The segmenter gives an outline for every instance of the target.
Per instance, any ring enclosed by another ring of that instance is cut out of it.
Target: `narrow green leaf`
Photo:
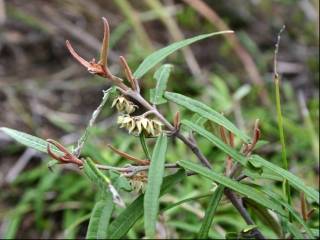
[[[274,173],[282,177],[288,181],[292,187],[296,188],[298,190],[303,192],[314,201],[318,204],[319,204],[319,192],[312,188],[308,186],[306,186],[304,182],[296,176],[290,172],[274,164],[267,161],[261,157],[257,155],[252,155],[249,159],[250,162],[254,162],[260,164],[265,168],[269,169],[270,170]]]
[[[154,77],[155,78],[157,83],[155,88],[150,90],[150,102],[157,105],[162,104],[167,102],[167,101],[163,96],[167,86],[167,82],[170,75],[171,69],[172,69],[172,65],[168,64],[165,64],[162,66],[155,72]]]
[[[5,239],[15,239],[18,231],[21,224],[21,221],[23,217],[22,215],[13,215],[15,216],[6,217],[6,221],[5,228],[1,231],[3,231],[3,233],[2,237]]]
[[[273,210],[282,215],[286,214],[281,207],[277,204],[276,204],[268,198],[260,191],[255,188],[249,186],[238,182],[223,175],[219,173],[213,171],[197,164],[187,161],[182,160],[177,163],[182,167],[197,173],[211,180],[231,189],[251,199],[272,210]]]
[[[250,138],[236,127],[236,126],[225,117],[208,106],[201,102],[180,94],[176,93],[169,92],[165,92],[165,98],[192,111],[197,113],[205,118],[206,118],[224,127],[247,143],[250,142]]]
[[[113,201],[113,202],[120,206],[120,207],[124,207],[125,205],[119,194],[112,184],[110,179],[98,169],[90,158],[87,158],[84,162],[83,167],[84,171],[88,178],[100,188],[100,192],[103,196],[107,196],[108,195],[107,188],[112,195]]]
[[[310,228],[310,230],[314,236],[318,239],[319,239],[320,235],[320,230],[317,228]]]
[[[109,235],[110,239],[119,239],[125,236],[126,234],[133,226],[143,215],[143,199],[144,195],[141,195],[135,199],[126,209],[122,211],[118,217],[113,221],[110,223],[109,230]]]
[[[223,142],[222,140],[206,130],[200,126],[191,122],[187,120],[182,120],[181,123],[202,136],[211,142],[220,149],[227,154],[240,163],[245,166],[247,161],[247,159],[242,155],[234,149],[228,145]]]
[[[301,233],[299,229],[293,224],[291,224],[288,220],[286,223],[286,226],[288,230],[293,236],[294,238],[292,239],[305,239],[305,238]]]
[[[155,236],[157,216],[159,207],[159,200],[161,185],[163,180],[164,170],[165,157],[167,148],[167,136],[163,134],[158,137],[155,147],[153,151],[150,168],[148,174],[148,182],[144,199],[144,224],[146,236],[149,238],[154,238]]]
[[[109,239],[119,239],[125,236],[126,234],[132,227],[143,215],[144,209],[143,205],[144,195],[142,194],[137,198],[124,210],[120,214],[114,221],[112,221],[109,227]],[[169,176],[165,177],[161,189],[160,196],[164,195],[167,192],[186,176],[184,170],[179,170],[178,172]]]
[[[84,222],[90,219],[91,213],[89,213],[81,217],[76,219],[76,221],[75,221],[64,230],[64,237],[67,238],[69,238],[66,236],[68,236],[73,232],[75,232],[78,226]]]
[[[47,141],[46,141],[42,139],[26,133],[12,129],[4,127],[1,127],[0,130],[1,130],[9,136],[11,137],[18,142],[28,147],[32,148],[41,152],[47,153],[47,145],[48,145]],[[62,155],[63,153],[55,147],[56,146],[51,145],[51,150],[56,153]]]
[[[231,33],[233,33],[233,31],[227,30],[228,31],[223,31],[207,34],[205,34],[194,37],[177,42],[174,43],[168,46],[158,50],[147,56],[134,73],[134,77],[136,78],[140,78],[144,75],[152,68],[168,56],[174,52],[180,49],[197,41],[210,37],[217,35]]]
[[[217,207],[223,195],[224,190],[224,186],[220,185],[215,191],[212,195],[209,202],[209,205],[205,213],[205,217],[204,218],[199,232],[197,238],[200,239],[208,239],[208,236]]]
[[[300,191],[305,192],[306,196],[310,197],[311,199],[319,204],[319,192],[310,187],[305,185],[303,181],[288,171],[276,165],[265,160],[259,156],[253,154],[249,159],[250,163],[256,166],[260,166],[259,165],[277,175],[282,177],[288,181],[293,187]],[[210,141],[223,151],[229,155],[235,160],[239,162],[245,166],[247,162],[247,159],[232,148],[224,143],[218,138],[212,134],[201,127],[187,120],[183,120],[182,123],[194,131],[198,133]]]
[[[108,198],[98,201],[95,205],[92,211],[88,228],[86,236],[86,239],[104,239],[108,238],[108,228],[110,219],[113,211],[114,205],[111,194],[108,194]]]
[[[110,179],[99,170],[95,165],[93,161],[89,158],[88,158],[84,161],[83,168],[84,172],[89,179],[94,183],[100,187],[105,188],[106,185],[110,183]]]

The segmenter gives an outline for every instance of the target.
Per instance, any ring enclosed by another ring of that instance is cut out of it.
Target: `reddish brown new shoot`
[[[46,141],[48,142],[47,149],[48,154],[54,159],[58,161],[59,161],[60,164],[63,164],[72,163],[82,167],[83,163],[83,162],[75,156],[68,151],[65,147],[56,141],[51,139],[47,139]],[[64,153],[64,155],[60,156],[53,152],[51,148],[51,144],[58,148],[60,151]]]
[[[149,165],[150,163],[150,161],[149,160],[141,159],[135,157],[131,155],[129,155],[129,154],[119,150],[111,145],[112,144],[108,144],[108,147],[113,151],[120,156],[132,161],[133,161],[138,164],[141,165]]]
[[[91,73],[108,79],[110,80],[119,87],[124,90],[128,90],[128,87],[124,84],[122,83],[122,79],[119,78],[113,75],[110,71],[107,65],[107,61],[109,44],[109,25],[106,19],[102,18],[103,19],[104,27],[104,35],[103,42],[101,47],[100,58],[98,62],[94,59],[93,58],[90,62],[84,59],[74,50],[72,46],[68,40],[66,41],[66,45],[69,51],[73,57]]]
[[[133,90],[138,91],[139,91],[139,86],[136,79],[135,79],[129,66],[126,60],[123,56],[118,57],[120,58],[120,62],[122,66],[124,69],[125,74],[127,79],[128,79],[129,82],[132,87]]]

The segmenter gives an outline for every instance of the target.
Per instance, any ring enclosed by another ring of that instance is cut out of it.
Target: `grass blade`
[[[108,236],[108,228],[110,219],[113,211],[114,205],[111,194],[108,194],[107,198],[103,200],[98,201],[95,205],[91,215],[89,224],[86,236],[86,239],[106,239]]]
[[[172,65],[168,64],[165,64],[162,66],[155,72],[154,77],[155,78],[157,83],[155,88],[150,90],[150,102],[157,105],[162,104],[167,102],[167,101],[163,96],[167,86],[167,82],[170,75],[171,69],[172,69]]]
[[[224,127],[247,143],[250,142],[250,138],[236,127],[235,125],[222,115],[203,103],[178,93],[166,92],[165,94],[165,98],[192,111],[197,113],[203,117],[220,125]]]
[[[220,185],[215,191],[212,195],[210,199],[208,208],[205,213],[205,216],[198,234],[197,238],[200,239],[208,239],[209,230],[210,230],[215,213],[215,212],[220,201],[223,195],[224,190],[224,186]]]
[[[211,180],[231,189],[259,203],[265,207],[269,209],[273,210],[282,215],[286,214],[285,213],[279,204],[276,204],[268,198],[260,191],[255,188],[249,186],[238,182],[223,175],[219,173],[213,171],[197,164],[187,161],[182,160],[177,163],[182,167],[197,173]]]
[[[126,234],[139,219],[143,216],[144,210],[143,204],[144,196],[143,194],[137,198],[124,210],[120,214],[114,221],[112,221],[109,227],[109,239],[118,239],[123,238]],[[164,195],[167,192],[186,176],[184,170],[179,170],[178,172],[169,176],[165,177],[163,183],[161,187],[160,196]]]
[[[233,33],[233,31],[227,30],[228,31],[223,31],[207,34],[205,34],[194,37],[177,42],[174,43],[168,46],[158,50],[147,56],[134,73],[134,77],[136,78],[140,78],[146,74],[149,70],[159,63],[168,56],[174,52],[180,49],[197,41],[210,37],[217,35],[231,33]]]
[[[144,224],[146,236],[149,238],[154,238],[155,236],[157,216],[159,207],[159,202],[160,190],[163,179],[165,158],[167,147],[167,136],[163,134],[158,138],[152,155],[151,164],[148,175],[148,182],[146,192],[144,198]]]
[[[2,127],[0,129],[1,130],[9,136],[18,142],[26,146],[34,149],[41,152],[47,153],[47,147],[48,143],[47,141],[29,134],[19,131],[10,128]],[[51,143],[51,150],[55,153],[63,155],[63,153],[54,146]]]

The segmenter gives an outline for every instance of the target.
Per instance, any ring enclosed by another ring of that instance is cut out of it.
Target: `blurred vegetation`
[[[270,161],[281,166],[280,145],[275,104],[275,93],[272,79],[274,46],[279,29],[285,24],[286,30],[282,36],[277,71],[282,75],[281,88],[282,106],[288,160],[291,172],[304,179],[307,185],[319,188],[319,4],[318,0],[228,1],[206,1],[208,9],[199,12],[187,1],[164,0],[160,1],[147,0],[143,1],[58,0],[46,1],[34,0],[24,1],[14,0],[8,1],[0,0],[0,126],[15,128],[43,138],[58,139],[66,145],[74,144],[80,136],[94,110],[101,100],[103,90],[109,87],[103,79],[91,76],[72,59],[65,47],[65,39],[71,40],[76,48],[88,59],[99,53],[102,26],[101,16],[107,17],[111,26],[111,49],[110,58],[111,68],[114,73],[120,72],[117,56],[124,55],[132,69],[136,68],[148,53],[178,39],[220,30],[218,26],[202,16],[203,11],[212,11],[235,32],[241,48],[251,56],[263,84],[256,82],[247,71],[247,63],[238,55],[234,42],[221,37],[204,40],[166,59],[174,68],[168,83],[168,90],[187,95],[203,101],[217,111],[222,112],[241,129],[249,134],[256,118],[260,120],[263,141],[256,151]],[[82,177],[77,169],[68,166],[56,167],[50,172],[47,167],[48,157],[22,147],[0,133],[0,238],[79,238],[85,236],[89,216],[97,191]],[[109,143],[124,151],[133,152],[143,158],[143,153],[136,138],[130,137],[116,127],[114,111],[105,106],[82,154],[105,164],[119,166],[127,162],[106,148]],[[161,212],[159,237],[174,238],[192,238],[198,230],[208,203],[207,197]],[[240,232],[246,225],[227,200],[223,200],[214,219],[214,225],[210,237],[223,238],[227,232]],[[209,191],[212,187],[212,183],[198,176],[193,176],[175,186],[174,190],[161,198],[161,209],[165,209],[168,204]],[[201,138],[198,145],[218,170],[223,170],[225,155]],[[178,159],[195,160],[187,148],[177,140],[168,148],[167,161],[172,163]],[[143,233],[143,222],[139,221],[128,234],[127,238],[140,238]],[[155,86],[151,73],[140,81],[144,90]],[[254,219],[265,235],[272,238],[277,236],[258,219]],[[161,109],[171,120],[177,109],[176,104]],[[319,213],[315,212],[308,224],[316,229],[319,225]],[[299,193],[293,190],[293,207],[300,209]],[[132,194],[121,192],[125,200],[133,199]],[[181,116],[190,116],[189,112],[180,108]],[[263,97],[263,90],[268,94]]]

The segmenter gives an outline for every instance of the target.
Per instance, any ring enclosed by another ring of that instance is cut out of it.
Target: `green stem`
[[[277,56],[279,48],[280,41],[281,35],[285,28],[285,26],[283,26],[279,32],[277,39],[276,46],[275,44],[274,61],[274,76],[276,99],[277,120],[278,120],[279,135],[282,149],[281,153],[282,159],[282,164],[284,169],[289,170],[289,166],[287,158],[285,140],[283,124],[283,120],[281,107],[280,88],[280,80],[279,75],[277,71]],[[285,197],[286,198],[289,205],[291,205],[291,194],[289,182],[285,179],[283,182],[284,193]],[[290,212],[289,215],[289,222],[292,222],[292,216]]]
[[[279,135],[282,148],[281,154],[282,158],[282,162],[283,168],[287,170],[289,169],[287,157],[286,149],[284,132],[283,125],[283,120],[281,106],[280,93],[279,78],[276,74],[275,79],[276,103],[277,115],[278,122],[279,134]],[[286,198],[287,200],[289,205],[291,205],[291,200],[290,187],[288,181],[284,180],[283,184]],[[289,219],[291,222],[291,215],[289,215]]]
[[[148,148],[147,143],[146,145],[145,137],[143,133],[141,133],[140,136],[140,141],[144,152],[148,160],[151,160],[151,156],[149,151]]]

